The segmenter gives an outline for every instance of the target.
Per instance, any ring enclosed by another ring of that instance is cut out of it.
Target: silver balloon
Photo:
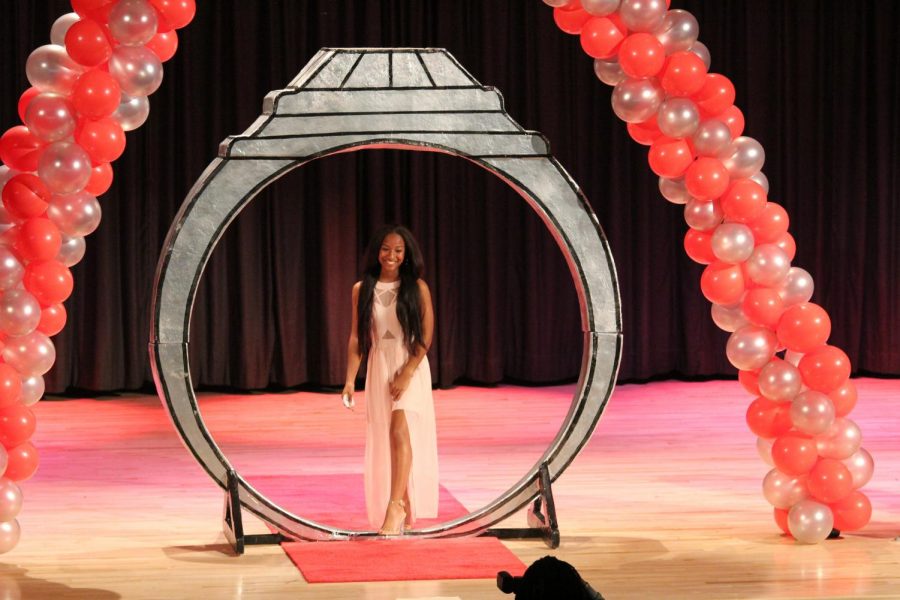
[[[790,414],[793,425],[801,432],[811,435],[818,435],[828,430],[835,420],[835,408],[830,398],[825,394],[810,389],[797,395],[791,403]]]
[[[89,156],[80,146],[73,142],[59,141],[48,146],[40,157],[37,174],[47,186],[50,191],[56,194],[72,194],[80,191],[88,184],[92,171],[92,166]]]
[[[716,158],[721,158],[730,153],[732,140],[730,130],[724,122],[714,119],[710,119],[700,123],[693,135],[692,139],[694,148],[699,155]]]
[[[659,29],[655,30],[654,34],[663,45],[667,55],[680,51],[690,50],[695,43],[699,35],[699,25],[697,20],[690,12],[679,9],[674,9],[667,12]]]
[[[62,46],[65,46],[65,36],[71,26],[80,20],[79,15],[74,12],[64,14],[57,19],[51,27],[50,38],[51,44]]]
[[[708,70],[711,65],[711,56],[710,52],[706,46],[701,41],[696,41],[689,50],[702,59]]]
[[[56,356],[55,348],[49,337],[38,331],[34,331],[27,335],[7,338],[1,357],[24,377],[29,377],[33,375],[43,375],[52,367]]]
[[[758,378],[758,384],[761,395],[776,402],[786,402],[790,401],[801,392],[802,385],[802,378],[798,369],[787,361],[771,361],[761,369]]]
[[[791,267],[789,258],[786,253],[774,244],[761,244],[755,248],[745,264],[746,272],[750,279],[760,285],[767,286],[774,286],[780,284],[787,276]]]
[[[55,93],[66,96],[70,94],[84,69],[72,60],[68,55],[64,47],[53,44],[49,44],[36,48],[28,58],[26,64],[26,75],[31,85],[43,92]]]
[[[21,510],[23,497],[21,490],[15,482],[5,477],[0,477],[0,521],[10,521],[16,518]]]
[[[20,528],[18,523],[15,519],[10,521],[0,522],[0,554],[5,553],[13,549],[18,543],[20,536]]]
[[[121,99],[119,106],[111,117],[117,121],[124,131],[132,131],[142,126],[149,116],[150,108],[149,99],[145,96],[129,96],[123,93]]]
[[[758,171],[758,172],[750,176],[749,179],[755,182],[761,186],[765,191],[768,195],[770,188],[769,181],[766,175],[762,171]]]
[[[740,370],[756,371],[762,368],[774,355],[779,343],[773,331],[767,328],[754,325],[745,325],[731,334],[726,346],[726,355],[733,366]]]
[[[10,169],[7,165],[0,163],[0,191],[4,187],[7,181],[18,174],[18,171]]]
[[[619,14],[626,27],[632,32],[650,32],[659,29],[662,25],[667,9],[666,0],[621,0]]]
[[[593,64],[594,68],[594,73],[599,80],[608,85],[614,86],[627,78],[618,61],[612,60],[607,61],[599,59],[595,59]]]
[[[764,498],[776,508],[787,509],[809,496],[806,484],[806,476],[791,476],[783,473],[776,469],[772,469],[765,477],[762,483]]]
[[[22,401],[25,406],[30,406],[35,404],[43,397],[45,389],[45,385],[43,377],[39,375],[33,375],[22,379]]]
[[[802,353],[789,350],[785,350],[784,360],[787,362],[795,366],[795,367],[799,365],[800,360],[803,358],[804,354]]]
[[[860,448],[862,437],[861,431],[853,420],[839,417],[834,419],[832,425],[825,431],[816,437],[817,449],[819,455],[823,458],[842,460],[849,458]]]
[[[733,332],[749,324],[741,309],[740,303],[733,305],[725,306],[714,303],[711,306],[711,316],[715,324],[724,331],[729,332]]]
[[[718,200],[710,201],[703,201],[691,198],[687,203],[684,210],[684,217],[688,226],[699,231],[708,231],[713,229],[719,225],[724,220],[724,214]]]
[[[142,46],[151,40],[157,32],[158,20],[156,10],[146,0],[119,0],[112,9],[109,14],[108,26],[113,38],[124,46]]]
[[[812,544],[819,543],[825,540],[832,531],[834,523],[832,512],[828,506],[810,499],[805,499],[800,501],[791,508],[788,514],[788,527],[792,535],[798,542]]]
[[[7,246],[0,244],[0,289],[4,290],[8,290],[17,286],[21,283],[24,272],[24,268],[16,256]]]
[[[94,196],[83,191],[75,194],[65,195],[53,195],[50,200],[47,212],[47,216],[62,232],[70,236],[85,237],[97,229],[101,219],[101,206]]]
[[[657,121],[660,129],[664,135],[674,138],[692,137],[700,122],[700,116],[698,108],[691,100],[686,98],[675,97],[664,100],[659,107]]]
[[[660,177],[658,183],[659,191],[665,199],[674,204],[686,204],[691,198],[685,186],[683,178],[673,179]]]
[[[614,12],[619,8],[620,0],[581,0],[582,8],[588,13],[594,16],[606,16]]]
[[[767,465],[774,466],[774,461],[772,455],[772,447],[776,438],[766,439],[768,438],[757,437],[757,450],[760,457]]]
[[[30,333],[36,329],[41,319],[41,305],[26,289],[11,289],[4,292],[0,300],[0,330],[5,331],[8,335],[17,336],[22,336]]]
[[[740,136],[732,142],[730,149],[723,159],[723,163],[728,170],[732,179],[748,178],[762,169],[765,161],[765,153],[763,148],[757,140],[746,136]]]
[[[569,2],[569,0],[542,0],[547,5],[553,7],[561,7],[566,6]]]
[[[119,46],[113,50],[109,63],[109,72],[116,79],[124,93],[130,96],[148,96],[157,90],[163,80],[163,71],[162,64],[155,53],[143,46],[132,47],[126,46]]]
[[[76,125],[76,117],[74,111],[66,98],[55,94],[43,93],[33,98],[29,103],[25,113],[25,124],[32,133],[41,140],[48,142],[54,142],[67,138],[74,132]]]
[[[632,79],[628,78],[617,84],[613,91],[611,100],[613,109],[617,116],[625,122],[638,123],[648,120],[656,113],[665,96],[665,92],[659,83],[654,79]]]
[[[750,256],[754,249],[754,237],[751,229],[746,224],[727,222],[718,226],[712,234],[711,245],[713,254],[720,260],[727,263],[735,264],[743,262]]]
[[[811,300],[814,290],[814,283],[810,274],[805,270],[799,267],[791,267],[787,275],[778,288],[778,292],[784,302],[786,308],[790,306],[807,302]]]
[[[0,443],[0,474],[5,473],[8,465],[8,453],[5,447]]]
[[[854,454],[842,461],[852,475],[853,488],[857,489],[867,484],[870,480],[874,472],[874,462],[872,457],[868,451],[863,448],[859,448]]]
[[[84,256],[86,249],[86,244],[83,237],[75,236],[69,236],[63,233],[61,237],[62,242],[56,259],[68,267],[72,267],[80,262]]]

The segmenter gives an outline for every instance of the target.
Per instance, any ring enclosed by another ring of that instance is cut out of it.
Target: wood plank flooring
[[[661,383],[619,386],[589,445],[554,486],[563,543],[553,554],[572,563],[607,598],[900,598],[900,412],[900,380],[859,379],[860,402],[852,415],[864,433],[864,445],[876,459],[876,476],[866,488],[876,512],[865,530],[815,546],[799,546],[778,533],[760,489],[767,468],[756,455],[755,440],[744,424],[744,412],[750,400],[736,382]],[[455,597],[466,599],[505,598],[492,580],[308,585],[278,547],[251,547],[243,557],[232,556],[220,530],[222,494],[185,450],[156,397],[123,396],[109,399],[43,400],[36,408],[39,424],[35,440],[43,460],[37,476],[23,484],[26,504],[19,518],[24,533],[18,547],[0,558],[0,598],[106,599],[127,598],[243,599],[250,598],[372,599]],[[555,434],[569,405],[572,386],[541,388],[460,388],[436,391],[442,483],[471,509],[494,499],[534,463]],[[364,412],[346,413],[336,396],[304,394],[202,396],[201,411],[218,444],[243,475],[358,473],[361,467]],[[508,545],[527,564],[551,551],[537,541],[518,541]],[[507,525],[522,526],[525,517],[517,514]],[[261,522],[249,522],[251,532],[265,531]]]

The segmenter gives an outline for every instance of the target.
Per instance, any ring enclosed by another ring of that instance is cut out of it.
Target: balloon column
[[[150,114],[148,96],[158,88],[163,78],[162,63],[173,57],[178,45],[176,30],[190,23],[195,13],[195,0],[70,0],[74,12],[63,15],[51,26],[50,43],[34,50],[26,61],[26,75],[32,86],[22,94],[17,107],[23,124],[9,128],[0,138],[0,186],[3,195],[0,210],[0,460],[0,553],[12,549],[20,539],[17,516],[23,501],[17,482],[30,478],[38,466],[38,452],[29,440],[35,429],[35,417],[30,407],[40,400],[44,391],[43,375],[54,365],[55,351],[51,338],[62,330],[67,319],[63,303],[74,289],[70,268],[84,257],[86,237],[98,227],[102,210],[96,198],[109,190],[113,176],[111,165],[125,150],[125,133],[141,126]]]
[[[543,0],[554,9],[554,21],[564,32],[580,36],[581,46],[594,60],[595,75],[613,88],[612,107],[635,141],[648,147],[649,166],[659,177],[659,191],[671,203],[683,206],[688,229],[683,243],[689,258],[706,266],[699,283],[717,326],[731,334],[726,347],[727,358],[739,371],[741,385],[755,397],[745,414],[762,459],[773,467],[763,481],[764,496],[773,506],[777,526],[800,542],[816,543],[826,539],[833,529],[856,530],[866,525],[871,515],[870,501],[859,489],[872,478],[873,457],[860,446],[861,431],[848,415],[858,400],[848,357],[841,349],[827,343],[832,327],[826,310],[811,301],[814,283],[808,271],[791,265],[796,249],[785,208],[768,200],[768,180],[761,170],[766,154],[754,138],[743,136],[744,116],[734,104],[735,90],[728,77],[710,72],[710,51],[697,39],[699,27],[695,16],[684,10],[669,10],[669,0]]]

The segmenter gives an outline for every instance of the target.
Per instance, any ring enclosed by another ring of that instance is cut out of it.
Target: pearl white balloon
[[[66,98],[55,94],[43,93],[33,98],[29,103],[25,113],[24,123],[35,136],[46,142],[53,142],[65,139],[74,133],[76,125],[76,117],[74,111]]]
[[[862,487],[869,482],[874,472],[874,462],[872,457],[868,451],[860,447],[854,454],[842,461],[851,473],[854,490]]]
[[[665,15],[661,26],[653,32],[656,37],[663,45],[667,55],[680,51],[690,50],[697,40],[699,33],[699,25],[697,20],[689,11],[678,9],[668,10]]]
[[[765,190],[766,194],[768,194],[770,190],[770,186],[769,181],[767,177],[762,171],[758,171],[748,178],[753,181],[759,185]]]
[[[774,466],[774,461],[772,455],[772,447],[776,438],[766,439],[768,438],[757,437],[757,450],[760,457],[767,465]]]
[[[49,44],[36,48],[26,61],[26,75],[31,85],[43,92],[55,93],[66,96],[70,94],[84,69],[71,59],[63,47],[55,44]]]
[[[28,334],[36,329],[41,319],[41,308],[40,304],[33,295],[24,289],[10,289],[5,291],[0,299],[0,330],[12,336],[20,336]]]
[[[847,418],[838,417],[834,419],[832,425],[825,431],[816,437],[817,450],[820,457],[841,460],[849,458],[860,448],[862,437],[861,431],[855,422]]]
[[[17,286],[21,283],[24,272],[24,266],[21,264],[16,256],[7,246],[0,244],[0,289],[4,290],[8,290]]]
[[[724,331],[729,332],[733,332],[749,324],[741,309],[740,303],[729,306],[725,306],[714,303],[711,306],[711,316],[715,324]]]
[[[122,91],[129,96],[148,96],[157,90],[162,83],[163,75],[162,64],[155,53],[143,46],[130,47],[126,46],[119,46],[113,50],[109,63],[109,72],[118,82]]]
[[[685,204],[691,199],[690,195],[687,191],[683,178],[673,179],[660,177],[658,183],[659,191],[665,199],[674,204]]]
[[[689,50],[702,59],[708,70],[711,65],[711,56],[710,52],[706,46],[701,41],[696,41]]]
[[[13,481],[5,477],[0,477],[0,521],[10,521],[16,518],[21,510],[22,506],[22,492],[18,485]],[[5,471],[6,462],[4,459],[3,470]],[[4,456],[7,454],[4,449]]]
[[[80,20],[79,14],[72,12],[62,15],[55,21],[51,28],[50,37],[51,44],[61,46],[65,46],[65,36],[71,26]]]
[[[30,406],[35,404],[43,397],[45,390],[45,383],[43,377],[39,375],[33,375],[22,379],[22,401],[25,406]]]
[[[581,0],[582,8],[588,13],[594,16],[606,16],[614,12],[619,8],[620,0]]]
[[[742,327],[731,334],[726,346],[726,355],[733,366],[740,370],[756,371],[762,368],[774,355],[778,345],[777,337],[770,329],[750,324]]]
[[[829,397],[822,393],[810,389],[797,395],[791,403],[790,414],[792,422],[795,428],[804,433],[811,435],[818,435],[828,430],[835,420],[835,408]]]
[[[785,350],[784,360],[787,362],[795,366],[798,366],[800,361],[803,357],[804,353],[797,352],[789,350]]]
[[[814,283],[810,274],[805,270],[799,267],[791,267],[787,275],[778,288],[778,292],[786,307],[807,302],[811,300],[814,290]]]
[[[0,554],[6,553],[14,548],[18,543],[20,536],[20,528],[18,522],[14,520],[4,522],[0,522]]]
[[[101,219],[101,206],[94,196],[83,191],[75,194],[65,195],[52,195],[48,206],[47,215],[54,224],[64,233],[70,236],[85,237],[97,229]]]
[[[137,129],[145,123],[149,115],[150,109],[149,99],[145,96],[129,96],[123,92],[119,106],[111,117],[117,121],[124,131],[131,131]]]
[[[750,279],[761,286],[774,286],[779,284],[786,278],[791,267],[790,261],[786,253],[774,244],[761,244],[755,248],[745,264],[745,270]]]
[[[561,7],[566,6],[569,2],[569,0],[542,0],[547,5],[553,7]]]
[[[108,25],[111,36],[124,46],[142,46],[151,40],[157,32],[158,19],[155,8],[144,0],[119,0],[110,11]]]
[[[758,378],[758,384],[761,395],[776,402],[788,402],[800,393],[803,385],[800,373],[796,366],[786,361],[771,361],[761,369]]]
[[[793,476],[785,474],[776,469],[772,469],[765,477],[762,483],[764,498],[776,508],[787,509],[802,500],[806,499],[809,495],[806,484],[807,476]]]
[[[723,164],[727,168],[732,179],[748,178],[761,170],[765,161],[765,153],[761,144],[753,138],[745,136],[740,136],[732,142],[730,150],[723,159]]]
[[[732,139],[730,130],[724,122],[716,119],[710,119],[699,124],[692,138],[694,148],[699,155],[709,157],[718,158],[722,158],[727,154],[731,152],[731,147]]]
[[[660,129],[664,135],[674,138],[692,137],[700,122],[700,115],[699,110],[694,102],[687,98],[673,97],[663,101],[658,110],[657,121]]]
[[[56,258],[60,262],[69,267],[76,265],[83,259],[86,249],[86,244],[83,237],[75,236],[71,236],[61,233],[61,246]]]
[[[712,253],[720,260],[727,263],[734,264],[743,262],[749,258],[754,249],[754,237],[751,229],[746,224],[726,222],[715,228],[711,240]]]
[[[34,331],[26,335],[7,338],[2,353],[3,360],[17,370],[22,376],[43,375],[52,367],[56,357],[55,348],[49,337],[38,331]]]
[[[37,173],[52,193],[59,194],[71,194],[81,191],[87,184],[91,176],[92,166],[89,156],[80,146],[73,142],[61,141],[49,145],[44,151],[39,160]]]
[[[593,64],[595,76],[601,81],[608,85],[614,86],[627,78],[618,61],[612,60],[608,60],[595,59]]]
[[[662,26],[667,9],[665,0],[620,0],[619,15],[626,26],[631,32],[650,32],[658,29]]]
[[[832,511],[827,505],[809,499],[805,499],[792,506],[788,514],[788,526],[792,535],[798,542],[810,544],[819,543],[827,539],[833,528],[834,523]]]
[[[689,227],[702,231],[709,231],[715,228],[722,223],[724,216],[721,206],[718,200],[710,201],[703,201],[692,198],[685,204],[684,215],[685,221]]]
[[[615,86],[611,99],[613,109],[617,116],[625,122],[636,123],[645,121],[655,115],[665,96],[665,92],[659,83],[654,79],[633,79],[629,78],[622,81]]]

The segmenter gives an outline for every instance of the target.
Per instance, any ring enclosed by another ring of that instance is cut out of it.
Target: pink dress
[[[373,528],[381,527],[390,497],[391,466],[389,434],[392,410],[403,410],[407,421],[412,452],[411,466],[407,490],[410,502],[407,510],[411,517],[433,518],[437,516],[438,500],[438,467],[436,431],[430,369],[427,356],[419,363],[407,389],[396,403],[391,397],[388,386],[393,377],[405,364],[408,354],[403,338],[402,327],[396,316],[396,303],[400,281],[388,283],[377,282],[374,290],[372,344],[368,357],[366,385],[367,425],[365,460],[365,491],[368,519]]]

